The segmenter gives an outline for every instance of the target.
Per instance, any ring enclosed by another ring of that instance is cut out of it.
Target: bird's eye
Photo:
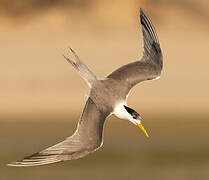
[[[135,119],[137,119],[137,117],[138,115],[134,113],[132,117]]]

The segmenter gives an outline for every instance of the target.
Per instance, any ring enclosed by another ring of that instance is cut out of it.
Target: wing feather
[[[140,9],[140,20],[142,29],[143,39],[143,44],[144,50],[141,59],[138,61],[133,62],[125,65],[117,69],[107,76],[107,78],[111,78],[125,83],[127,87],[127,94],[131,88],[135,85],[143,81],[147,80],[151,80],[156,78],[160,76],[163,65],[163,62],[162,53],[157,35],[157,34],[153,25],[150,20],[147,16],[143,11],[144,10]]]
[[[89,97],[84,108],[83,112],[78,125],[77,129],[73,135],[69,137],[65,140],[59,143],[40,152],[34,154],[30,156],[26,157],[22,160],[14,162],[7,164],[10,166],[37,166],[42,165],[49,164],[62,161],[76,159],[83,157],[101,147],[102,143],[103,130],[103,126],[106,118],[110,112],[102,112],[98,110],[94,102]]]

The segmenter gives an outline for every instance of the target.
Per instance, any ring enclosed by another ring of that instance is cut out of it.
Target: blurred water
[[[0,132],[0,142],[1,146],[0,153],[0,179],[5,180],[17,180],[28,179],[32,180],[45,179],[55,180],[66,179],[125,179],[159,179],[164,180],[168,179],[191,180],[200,179],[205,180],[209,178],[209,144],[208,142],[209,134],[208,130],[209,124],[206,117],[200,117],[198,121],[191,120],[191,117],[184,117],[184,120],[172,119],[172,115],[165,117],[149,117],[143,122],[152,137],[146,138],[135,126],[128,122],[114,118],[108,118],[105,126],[104,139],[104,147],[98,151],[81,159],[38,167],[25,167],[19,168],[5,166],[8,162],[23,158],[23,157],[43,149],[60,141],[72,133],[76,125],[76,121],[71,121],[66,117],[59,118],[59,122],[55,117],[41,117],[28,121],[15,121],[9,120],[5,121],[1,121]]]

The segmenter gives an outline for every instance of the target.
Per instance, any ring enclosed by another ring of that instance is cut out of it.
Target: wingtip
[[[144,20],[142,19],[145,19],[146,15],[143,10],[144,9],[140,8],[140,22],[143,26],[143,22]]]
[[[144,13],[143,9],[141,7],[139,11],[141,15],[143,13]]]
[[[22,163],[22,161],[13,161],[15,162],[11,162],[7,164],[7,166],[14,167],[20,167],[24,166]]]
[[[149,40],[153,41],[159,44],[159,42],[157,34],[155,28],[150,19],[142,9],[141,7],[140,10],[140,22],[142,27],[142,31],[146,33],[142,34],[148,37],[148,41]]]
[[[142,18],[143,16],[147,16],[146,15],[143,9],[141,7],[139,11],[140,13],[140,17]]]
[[[10,162],[12,163],[8,163],[7,166],[14,167],[20,166],[21,165],[17,162]]]
[[[41,166],[50,164],[60,162],[63,160],[60,160],[56,159],[58,160],[53,160],[39,161],[35,162],[25,161],[27,159],[22,160],[24,161],[19,161],[8,163],[7,166],[14,167],[28,167]]]

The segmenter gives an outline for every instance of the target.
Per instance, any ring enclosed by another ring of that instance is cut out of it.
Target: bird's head
[[[142,118],[141,117],[136,111],[124,105],[125,110],[128,112],[129,116],[127,117],[129,121],[130,121],[139,127],[148,138],[149,136],[147,132],[143,126],[141,122]]]

